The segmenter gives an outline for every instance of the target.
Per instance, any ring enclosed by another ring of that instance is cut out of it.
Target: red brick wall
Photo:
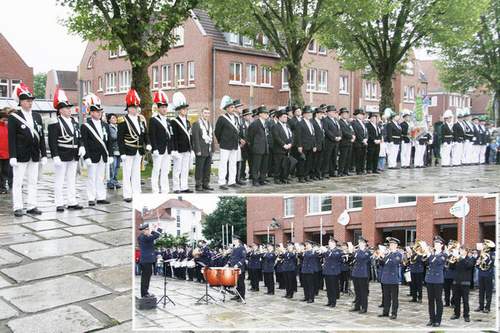
[[[11,45],[4,36],[4,35],[0,33],[0,79],[17,80],[21,80],[31,89],[33,89],[33,68],[28,66]],[[12,91],[12,89],[9,85],[9,91]]]

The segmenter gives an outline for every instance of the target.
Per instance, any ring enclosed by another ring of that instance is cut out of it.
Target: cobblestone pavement
[[[99,331],[106,332],[131,332],[131,254],[131,205],[123,202],[117,193],[109,192],[110,205],[99,205],[81,210],[56,213],[53,201],[53,177],[45,173],[42,177],[38,193],[39,207],[44,213],[39,216],[26,216],[15,218],[12,213],[11,195],[2,195],[0,209],[0,332],[11,332],[20,333],[35,332],[39,333]],[[85,185],[81,179],[77,185],[80,203],[86,202],[84,193]]]
[[[370,283],[368,314],[364,315],[349,312],[353,298],[342,294],[335,309],[326,307],[326,291],[321,291],[313,304],[307,304],[300,301],[303,297],[302,287],[292,300],[282,298],[285,290],[276,290],[275,295],[265,295],[266,289],[261,281],[260,292],[247,291],[246,299],[247,305],[232,301],[220,302],[221,296],[213,289],[209,289],[209,294],[220,301],[214,303],[195,305],[196,300],[206,293],[204,284],[187,281],[181,281],[167,278],[167,294],[177,305],[167,304],[165,308],[161,306],[153,310],[135,310],[134,319],[134,329],[143,328],[162,328],[172,330],[195,329],[278,329],[282,330],[306,328],[310,329],[319,328],[326,330],[340,329],[363,329],[389,327],[401,329],[425,329],[428,319],[426,295],[424,290],[424,303],[409,303],[409,297],[404,296],[410,291],[405,285],[400,287],[400,301],[397,321],[376,316],[382,312],[378,306],[381,301],[380,284]],[[449,319],[454,311],[448,306],[444,311],[441,331],[456,328],[466,328],[470,331],[496,327],[495,312],[487,314],[473,312],[478,303],[478,293],[476,289],[470,294],[471,322],[467,323],[462,319],[453,321]],[[163,277],[154,275],[151,282],[150,292],[160,297],[163,293]],[[140,278],[135,278],[135,294],[140,290]],[[245,285],[249,290],[249,280]],[[496,308],[492,303],[492,310]]]

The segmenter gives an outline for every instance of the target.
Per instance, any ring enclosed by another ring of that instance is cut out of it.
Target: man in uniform
[[[209,121],[210,115],[210,111],[207,107],[202,108],[200,118],[192,125],[192,143],[195,156],[195,175],[196,191],[209,191],[214,190],[209,185],[211,171],[212,157],[215,147],[213,132],[213,128]]]
[[[325,306],[334,307],[336,306],[337,297],[339,299],[339,277],[341,273],[342,264],[343,260],[343,253],[337,246],[338,241],[332,237],[331,237],[328,244],[328,248],[327,252],[323,254],[324,262],[323,268],[322,272],[325,278],[327,293],[328,302]]]
[[[443,115],[444,121],[443,125],[441,127],[441,139],[442,143],[440,151],[441,159],[441,167],[447,167],[451,166],[452,158],[453,136],[454,138],[453,131],[453,114],[451,110],[446,110]]]
[[[432,253],[425,258],[425,261],[428,265],[425,278],[425,283],[426,283],[428,299],[429,319],[427,326],[439,327],[441,323],[443,308],[443,296],[442,296],[444,277],[443,272],[446,261],[446,256],[443,252],[444,240],[438,235],[434,237],[434,253]]]
[[[310,107],[306,105],[302,112],[303,119],[296,126],[296,143],[298,152],[300,155],[298,166],[298,174],[299,182],[302,183],[310,181],[311,172],[313,160],[313,153],[315,153],[317,149],[315,131],[312,122],[312,111]]]
[[[461,166],[464,153],[465,141],[465,134],[466,126],[463,120],[464,114],[462,110],[457,110],[457,122],[452,126],[453,131],[453,135],[452,158],[452,164],[454,166]]]
[[[22,187],[25,176],[27,177],[27,214],[40,215],[43,213],[37,208],[37,188],[39,165],[39,161],[42,165],[46,164],[47,158],[42,119],[40,115],[32,112],[33,101],[35,98],[30,90],[23,82],[14,87],[14,95],[21,109],[11,113],[8,118],[8,133],[9,155],[9,162],[12,168],[13,176],[12,190],[14,215],[17,217],[23,216],[23,200]]]
[[[469,309],[469,297],[471,278],[472,270],[475,264],[475,261],[471,254],[462,246],[460,249],[455,261],[450,263],[450,268],[456,269],[453,284],[453,295],[454,315],[449,319],[454,320],[460,318],[461,303],[463,302],[463,316],[465,322],[470,322]]]
[[[349,176],[349,170],[352,153],[352,147],[353,143],[356,139],[353,128],[349,122],[349,112],[347,108],[341,108],[339,111],[341,119],[339,121],[341,133],[341,139],[339,147],[340,152],[339,159],[339,165],[338,176]]]
[[[480,162],[480,156],[483,136],[483,132],[479,126],[479,117],[475,115],[472,119],[471,125],[474,136],[473,143],[471,162],[471,164],[478,165]]]
[[[315,110],[314,114],[314,118],[312,121],[314,129],[316,142],[316,150],[313,154],[312,179],[323,180],[323,171],[322,171],[324,155],[325,135],[325,131],[323,127],[323,119],[325,115],[326,105],[323,104]]]
[[[323,162],[323,177],[329,178],[330,177],[335,177],[338,175],[336,173],[339,148],[339,143],[341,139],[341,132],[339,123],[338,118],[338,111],[334,105],[328,105],[326,108],[327,116],[323,118],[323,126],[325,133],[325,140]]]
[[[241,181],[246,180],[247,176],[246,169],[248,163],[249,170],[249,174],[251,169],[250,163],[251,161],[250,150],[247,137],[248,133],[248,129],[252,121],[252,111],[247,108],[242,110],[242,119],[240,129],[240,143],[241,155],[242,161],[241,159],[239,175]]]
[[[274,159],[274,182],[277,184],[289,183],[288,177],[289,175],[289,156],[291,151],[293,139],[292,131],[287,124],[287,113],[283,110],[278,113],[279,122],[271,130],[272,134]]]
[[[190,169],[192,153],[191,130],[191,124],[187,117],[189,104],[188,106],[185,96],[180,92],[176,92],[173,96],[173,106],[178,115],[171,122],[174,140],[172,155],[173,157],[173,187],[174,193],[193,193],[193,191],[189,189],[188,184],[189,169]]]
[[[296,290],[297,286],[296,274],[297,266],[297,260],[296,255],[294,252],[294,244],[290,241],[287,245],[287,250],[283,256],[283,260],[281,266],[281,270],[283,274],[285,283],[286,294],[283,298],[293,298],[293,294]]]
[[[248,263],[248,273],[251,283],[251,287],[250,291],[259,291],[259,283],[261,279],[262,267],[262,255],[259,251],[258,244],[254,243],[253,242],[251,250],[247,253]]]
[[[71,105],[65,93],[62,89],[57,88],[54,95],[53,104],[55,109],[58,110],[58,115],[53,122],[48,127],[48,141],[52,157],[54,161],[55,180],[54,187],[54,193],[56,208],[56,212],[63,212],[65,208],[64,205],[63,186],[65,182],[67,186],[67,193],[68,209],[78,210],[84,208],[78,204],[76,194],[76,174],[79,157],[84,155],[86,149],[81,145],[80,138],[81,138],[79,124],[75,119],[71,117]]]
[[[385,317],[389,316],[389,312],[392,308],[390,319],[396,320],[399,303],[399,276],[400,266],[402,262],[402,255],[398,250],[399,240],[393,237],[388,237],[386,239],[389,243],[389,253],[382,255],[382,259],[381,263],[383,266],[381,281],[383,285],[383,313],[378,316],[381,317]]]
[[[368,132],[366,126],[364,122],[365,113],[363,109],[359,108],[354,110],[354,115],[356,119],[352,121],[352,127],[354,130],[355,140],[353,144],[353,149],[354,161],[356,169],[356,174],[361,175],[365,173],[366,157],[367,153],[368,137]]]
[[[368,116],[369,120],[366,126],[368,134],[367,147],[367,159],[366,168],[368,173],[378,174],[378,162],[382,137],[382,132],[378,124],[378,114],[375,112],[370,112]]]
[[[473,125],[471,121],[472,116],[468,110],[463,110],[463,119],[462,123],[464,127],[464,146],[462,158],[462,165],[468,165],[472,164],[473,154],[473,146],[475,141],[475,137],[473,129]]]
[[[148,142],[148,138],[145,118],[139,114],[140,99],[135,89],[130,89],[125,97],[127,115],[119,118],[118,125],[118,143],[121,157],[123,164],[123,197],[125,202],[131,202],[133,195],[141,193],[141,160],[145,153],[144,146],[146,144],[146,150],[151,151],[151,147]]]
[[[251,172],[252,176],[252,182],[254,186],[258,186],[267,184],[266,178],[269,158],[269,144],[268,140],[269,136],[269,130],[267,126],[267,121],[269,114],[267,109],[264,105],[257,109],[258,119],[251,123],[248,129],[247,137],[252,157],[252,168]]]
[[[113,163],[112,148],[109,132],[109,128],[107,124],[102,121],[102,109],[100,99],[95,95],[91,93],[85,97],[85,104],[90,113],[90,117],[81,127],[81,131],[82,141],[85,153],[83,157],[86,163],[88,172],[87,181],[87,194],[89,207],[97,204],[109,204],[110,202],[106,200],[106,189],[104,183],[105,171],[106,165]]]
[[[151,176],[152,190],[154,194],[162,193],[164,194],[169,193],[169,184],[168,175],[170,171],[171,160],[170,156],[172,149],[173,140],[172,139],[172,131],[170,123],[167,118],[168,108],[168,99],[166,94],[161,90],[159,90],[154,93],[153,101],[156,105],[158,110],[158,114],[150,118],[148,134],[152,149],[153,167]]]
[[[235,108],[233,100],[227,95],[221,99],[220,109],[226,112],[217,119],[214,133],[220,147],[220,156],[218,181],[220,189],[226,190],[230,187],[240,187],[236,182],[238,153],[240,142],[240,131],[238,118],[234,113]]]
[[[267,293],[266,294],[270,295],[274,295],[275,286],[274,279],[274,268],[276,260],[276,255],[274,252],[274,247],[272,243],[267,243],[267,252],[263,254],[262,259],[262,271],[264,279],[264,283],[267,289]]]
[[[246,185],[246,183],[242,181],[240,172],[243,159],[242,155],[242,151],[241,149],[245,142],[242,131],[241,126],[242,128],[243,119],[242,115],[243,111],[243,105],[239,99],[234,100],[234,105],[235,109],[234,114],[237,120],[236,121],[239,133],[239,141],[237,157],[236,174],[236,184],[241,185]],[[228,178],[226,176],[226,181]]]
[[[138,237],[138,243],[140,250],[140,261],[139,261],[141,268],[141,298],[154,296],[148,292],[151,277],[156,258],[154,244],[155,240],[161,236],[162,230],[161,228],[150,228],[149,223],[144,223],[140,225],[139,229],[141,233]]]
[[[410,168],[411,158],[411,152],[412,148],[411,141],[409,134],[409,128],[410,112],[406,110],[402,110],[402,120],[399,125],[400,125],[401,129],[401,168]]]
[[[474,311],[479,312],[489,313],[492,299],[493,288],[495,269],[494,265],[495,261],[495,243],[490,240],[483,240],[483,249],[480,254],[480,256],[477,260],[478,271],[479,297],[479,307]]]
[[[355,262],[351,274],[354,286],[355,294],[354,307],[348,311],[354,312],[358,312],[362,314],[367,312],[368,301],[369,279],[368,263],[369,263],[371,256],[370,252],[367,248],[367,241],[361,236],[358,241],[359,248],[354,253],[354,258]]]
[[[411,280],[410,285],[412,300],[409,302],[415,302],[422,303],[422,294],[424,275],[424,264],[422,259],[422,255],[412,250],[412,255],[411,253],[409,268],[410,268]]]
[[[315,277],[315,273],[318,269],[317,260],[316,261],[317,254],[313,250],[312,246],[312,242],[308,240],[305,243],[305,250],[303,254],[303,258],[301,270],[303,277],[302,287],[304,288],[304,298],[302,301],[309,303],[313,303],[315,296],[315,284],[316,286]]]
[[[245,299],[245,281],[246,259],[246,252],[245,247],[242,242],[240,237],[237,235],[233,235],[232,240],[233,244],[233,248],[232,252],[228,262],[226,266],[232,267],[240,269],[240,273],[238,277],[237,284],[237,290],[243,300]],[[241,302],[242,301],[238,295],[237,295],[231,299]]]
[[[388,116],[389,120],[386,126],[387,146],[387,153],[388,169],[397,169],[397,158],[402,138],[402,129],[399,123],[399,116],[390,109],[386,109],[389,117]]]

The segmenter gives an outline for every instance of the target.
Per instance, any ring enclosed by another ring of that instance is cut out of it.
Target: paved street
[[[368,314],[363,316],[349,311],[353,297],[342,295],[335,309],[326,307],[326,291],[321,291],[314,304],[307,304],[300,301],[303,297],[302,287],[292,300],[282,298],[284,291],[279,289],[273,296],[263,294],[267,289],[261,285],[260,292],[248,292],[250,282],[246,280],[247,294],[246,298],[247,304],[243,304],[232,301],[220,302],[221,298],[215,290],[209,288],[209,293],[219,301],[215,303],[195,305],[196,300],[205,294],[205,286],[198,283],[168,279],[167,294],[177,305],[167,304],[165,308],[161,306],[153,310],[135,310],[133,329],[148,328],[160,328],[172,330],[194,329],[247,329],[252,330],[265,329],[294,330],[320,328],[324,330],[332,330],[340,328],[359,329],[381,328],[416,329],[428,329],[425,325],[428,320],[426,294],[424,290],[424,304],[410,303],[405,295],[410,291],[405,285],[400,288],[400,304],[397,321],[377,317],[381,310],[378,306],[381,301],[380,284],[370,283]],[[471,323],[466,323],[461,319],[453,321],[449,319],[454,311],[450,307],[444,309],[442,329],[466,328],[470,332],[495,327],[495,312],[487,314],[471,312]],[[163,277],[153,275],[150,291],[159,297],[163,294]],[[477,307],[478,290],[471,292],[470,299],[471,311]],[[140,291],[140,278],[135,278],[135,293]],[[492,310],[497,308],[492,305]]]
[[[131,212],[130,205],[123,202],[120,196],[109,192],[112,205],[100,205],[78,211],[68,211],[56,214],[53,200],[52,177],[44,173],[41,182],[41,189],[38,193],[40,208],[45,213],[37,217],[27,216],[16,218],[11,213],[11,195],[1,195],[0,220],[0,332],[13,332],[18,333],[35,332],[39,333],[99,331],[104,332],[131,332],[131,281],[130,273],[131,253]],[[85,184],[80,180],[77,186],[81,204],[85,201]]]

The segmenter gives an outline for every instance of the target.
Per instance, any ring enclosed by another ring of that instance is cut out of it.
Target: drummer
[[[232,267],[240,269],[240,273],[238,277],[237,286],[236,290],[237,290],[241,297],[241,298],[237,295],[231,299],[240,302],[245,299],[245,269],[246,251],[245,247],[242,242],[240,237],[237,235],[233,235],[232,240],[233,245],[233,249],[226,267]]]

